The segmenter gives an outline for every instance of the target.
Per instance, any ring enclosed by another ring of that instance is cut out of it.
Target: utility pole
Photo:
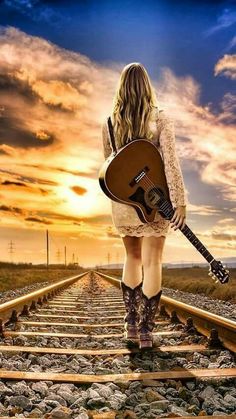
[[[110,253],[108,251],[107,257],[108,267],[110,263]]]
[[[47,269],[49,266],[49,243],[48,230],[46,230],[46,239],[47,253]]]
[[[12,242],[12,239],[9,244],[8,251],[10,255],[10,260],[12,264],[13,261],[13,254],[15,250],[14,247],[15,243]]]
[[[72,257],[72,264],[76,263],[75,262],[75,256],[73,252]]]

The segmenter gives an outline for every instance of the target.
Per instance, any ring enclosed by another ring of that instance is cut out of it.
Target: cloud
[[[235,219],[233,218],[224,218],[220,220],[219,219],[218,224],[219,224],[234,223],[235,221]]]
[[[55,139],[54,133],[50,133],[50,130],[36,129],[30,128],[27,119],[23,116],[22,109],[30,111],[35,106],[39,103],[39,98],[33,91],[26,81],[18,80],[14,75],[2,74],[0,77],[0,98],[1,102],[0,117],[0,140],[2,144],[2,149],[8,145],[11,146],[15,146],[25,148],[32,147],[44,147],[50,145]],[[4,67],[4,63],[3,61],[1,71],[7,71]]]
[[[236,240],[236,234],[224,233],[213,232],[215,231],[212,232],[212,238],[214,239],[227,241],[225,240]]]
[[[236,54],[234,55],[225,54],[216,64],[214,68],[214,75],[216,75],[223,74],[224,76],[228,77],[233,80],[236,80]]]
[[[32,84],[32,88],[34,92],[35,92],[43,99],[44,103],[48,104],[52,106],[57,106],[63,109],[70,111],[74,111],[79,109],[82,107],[87,105],[87,98],[68,82],[59,81],[51,80],[47,82],[41,80],[36,82]]]
[[[53,134],[48,133],[46,138],[42,139],[38,132],[30,132],[27,128],[23,123],[22,119],[15,118],[10,109],[7,115],[7,111],[5,116],[0,117],[0,140],[2,144],[7,145],[26,148],[31,147],[37,148],[38,147],[44,147],[52,143],[55,139]]]
[[[0,155],[11,156],[11,147],[9,147],[5,144],[1,145],[0,146]]]
[[[222,111],[220,114],[218,119],[220,122],[232,124],[233,122],[235,125],[236,121],[236,95],[233,95],[233,94],[229,92],[224,95],[220,104]]]
[[[8,185],[12,186],[10,185],[18,186],[22,186],[27,187],[27,185],[21,182],[15,182],[6,180],[1,183],[1,184],[7,186],[5,185],[9,186]]]
[[[5,205],[1,205],[0,207],[0,211],[12,212],[14,213],[23,214],[23,213],[22,209],[15,207],[10,207]]]
[[[19,188],[19,187],[22,188],[22,187],[26,188],[25,194],[26,192],[27,194],[27,189],[29,190],[31,194],[41,194],[46,195],[50,192],[49,191],[40,187],[36,187],[32,184],[28,184],[21,182],[10,180],[5,180],[1,182],[1,185],[9,188],[13,187],[13,190],[15,190]]]
[[[81,195],[85,194],[87,191],[88,190],[84,188],[79,186],[71,186],[71,190],[75,192],[76,194]]]
[[[217,19],[217,23],[213,26],[207,29],[204,33],[205,37],[209,36],[221,30],[228,28],[234,24],[236,23],[236,13],[235,9],[225,8],[224,8],[222,12],[218,17]]]
[[[51,221],[47,220],[37,217],[29,217],[25,218],[26,221],[30,221],[35,223],[39,223],[46,224],[46,225],[53,224]]]
[[[19,175],[19,174],[10,170],[2,169],[0,169],[0,173],[7,174],[8,174],[15,177],[14,178],[19,180],[23,182],[33,183],[34,184],[53,185],[58,185],[58,183],[54,181],[47,179],[41,179],[36,177]],[[17,182],[5,181],[6,183],[4,184],[11,184],[9,183],[18,184],[21,182]],[[24,185],[26,186],[25,183]]]

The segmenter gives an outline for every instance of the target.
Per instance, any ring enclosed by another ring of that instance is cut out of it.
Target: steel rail
[[[9,322],[17,320],[19,314],[28,314],[30,309],[35,309],[37,303],[41,305],[46,302],[58,292],[72,284],[82,277],[89,273],[87,271],[83,273],[63,280],[61,280],[40,289],[24,295],[11,300],[4,303],[0,304],[0,333],[3,334],[4,325]]]
[[[236,353],[236,322],[231,320],[190,305],[176,300],[172,298],[162,295],[159,303],[165,307],[161,307],[161,312],[166,312],[175,321],[186,324],[186,327],[194,331],[194,328],[200,333],[208,337],[209,344],[213,345],[217,345],[221,344],[228,349]],[[96,271],[93,271],[97,274],[106,279],[112,284],[120,289],[120,280]]]

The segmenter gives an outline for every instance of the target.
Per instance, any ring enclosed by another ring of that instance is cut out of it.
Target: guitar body
[[[116,152],[118,153],[113,152],[104,162],[99,172],[99,184],[104,193],[111,199],[115,201],[133,206],[142,222],[153,222],[157,210],[163,218],[170,220],[174,214],[175,210],[171,203],[164,168],[164,164],[160,154],[156,146],[151,141],[144,139],[134,139]],[[192,231],[186,223],[181,231],[185,236],[202,255],[210,265],[209,275],[213,277],[217,282],[226,283],[229,281],[229,272],[221,262],[216,260]]]
[[[110,199],[133,206],[142,222],[152,222],[158,209],[156,205],[153,201],[154,197],[153,190],[157,191],[157,184],[160,193],[165,199],[169,200],[169,193],[164,168],[164,164],[160,154],[156,146],[151,141],[144,139],[135,139],[130,142],[118,150],[116,154],[112,153],[102,166],[99,172],[99,182],[102,190]]]

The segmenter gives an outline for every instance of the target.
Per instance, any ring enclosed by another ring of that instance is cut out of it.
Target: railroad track
[[[236,338],[236,323],[162,295],[160,311],[157,315],[154,333],[154,348],[142,352],[136,343],[123,337],[123,318],[125,313],[119,280],[95,271],[90,271],[58,282],[0,305],[1,332],[0,345],[1,364],[0,373],[0,401],[4,407],[0,413],[0,417],[7,417],[22,414],[28,417],[63,418],[119,418],[148,418],[181,416],[185,419],[199,415],[219,417],[236,417],[236,370],[235,366]]]

